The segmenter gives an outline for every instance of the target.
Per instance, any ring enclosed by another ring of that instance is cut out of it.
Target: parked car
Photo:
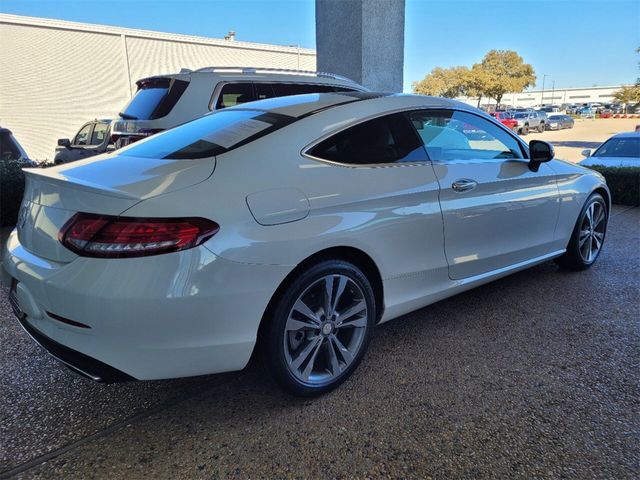
[[[549,116],[545,128],[548,130],[559,130],[567,128],[574,128],[574,120],[569,115],[557,114]]]
[[[579,165],[588,166],[599,165],[613,167],[640,167],[640,131],[621,133],[613,136],[606,141],[597,149],[593,152],[589,149],[583,150],[581,154],[586,157]]]
[[[489,114],[508,128],[512,130],[517,130],[517,122],[509,112],[494,112]]]
[[[578,113],[582,118],[595,118],[595,114],[596,112],[590,107],[581,107]]]
[[[10,130],[0,127],[0,226],[12,226],[16,224],[19,209],[23,195],[25,182],[22,168],[35,166],[35,162],[29,159],[25,151],[15,138]]]
[[[546,113],[557,113],[561,111],[559,106],[543,106],[541,107],[540,107],[539,111],[542,111]]]
[[[107,152],[115,148],[111,139],[111,119],[104,119],[100,120],[96,119],[83,125],[73,138],[72,140],[65,138],[58,140],[58,146],[54,158],[54,163],[59,164],[71,162]]]
[[[517,122],[516,126],[517,132],[523,135],[527,135],[531,130],[536,130],[539,132],[543,132],[545,128],[545,122],[543,118],[535,111],[526,111],[522,112],[517,112],[512,116]]]
[[[601,174],[553,158],[552,146],[536,139],[528,143],[480,110],[452,100],[422,96],[355,92],[316,94],[269,99],[214,112],[119,151],[78,164],[26,171],[29,178],[21,222],[8,239],[3,265],[10,279],[10,299],[21,324],[37,342],[76,371],[104,381],[171,378],[243,369],[259,342],[265,364],[284,388],[298,395],[317,395],[336,387],[352,373],[364,355],[376,325],[478,285],[554,258],[566,268],[585,269],[593,265],[602,249],[610,206],[608,190]],[[484,132],[484,138],[469,140],[459,125]],[[54,187],[56,195],[35,194]]]
[[[193,71],[184,69],[178,74],[161,75],[142,79],[136,82],[138,89],[131,101],[123,107],[118,120],[113,123],[112,133],[117,149],[145,137],[176,126],[199,117],[207,113],[256,100],[299,94],[312,93],[354,91],[367,91],[364,87],[346,78],[334,74],[287,70],[228,67],[208,67]]]

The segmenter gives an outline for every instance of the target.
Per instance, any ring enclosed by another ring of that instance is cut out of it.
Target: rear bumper
[[[43,348],[51,355],[71,369],[72,371],[97,382],[112,383],[130,381],[136,379],[129,375],[100,361],[65,346],[49,338],[30,325],[25,316],[21,314],[12,301],[12,306],[20,324],[33,340]]]
[[[9,238],[2,265],[11,278],[17,280],[16,295],[18,314],[26,331],[52,355],[83,375],[105,382],[135,379],[142,380],[173,378],[240,370],[246,365],[253,351],[261,318],[276,288],[289,272],[291,267],[271,265],[252,265],[229,261],[216,256],[203,246],[170,254],[130,259],[93,259],[80,257],[68,263],[55,263],[35,255],[23,248],[15,232]],[[66,323],[55,317],[60,317],[84,324],[85,329]]]

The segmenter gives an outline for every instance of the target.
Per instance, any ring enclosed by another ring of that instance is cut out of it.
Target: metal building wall
[[[248,66],[315,70],[315,54],[313,50],[145,31],[36,18],[0,14],[0,126],[11,129],[30,157],[36,160],[52,159],[57,139],[72,137],[85,122],[94,118],[114,118],[135,91],[135,80],[151,75],[178,72],[182,67],[193,69],[206,66]]]

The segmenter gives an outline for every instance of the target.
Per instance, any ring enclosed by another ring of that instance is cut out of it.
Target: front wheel
[[[566,251],[562,256],[556,259],[556,263],[565,268],[576,270],[584,270],[590,267],[594,264],[601,252],[604,242],[606,232],[608,216],[607,205],[603,197],[599,193],[594,193],[589,197],[580,214],[577,221]]]
[[[544,124],[540,124],[538,127],[538,131],[539,133],[543,133],[545,129],[545,125]]]
[[[288,286],[278,300],[266,332],[266,361],[277,382],[286,390],[295,395],[304,396],[314,396],[330,391],[342,383],[356,368],[368,346],[373,332],[376,316],[376,305],[372,286],[361,270],[354,265],[341,260],[325,260],[300,273]]]
[[[530,126],[526,125],[521,128],[521,135],[527,135],[529,132],[529,127]]]

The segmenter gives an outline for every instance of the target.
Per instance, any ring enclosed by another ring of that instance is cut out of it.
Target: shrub
[[[610,167],[598,165],[588,167],[599,172],[604,176],[612,196],[612,203],[616,204],[636,206],[640,206],[640,167]]]

